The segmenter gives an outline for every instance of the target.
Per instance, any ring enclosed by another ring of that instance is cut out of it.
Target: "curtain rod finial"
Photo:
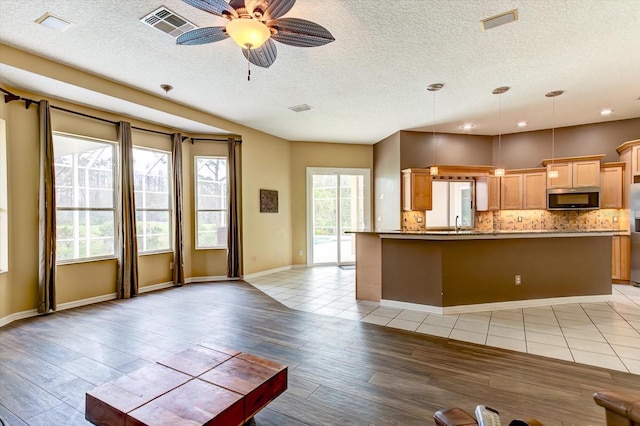
[[[19,96],[12,94],[8,93],[4,95],[4,99],[5,103],[8,103],[16,100],[20,100],[21,99],[20,96]]]

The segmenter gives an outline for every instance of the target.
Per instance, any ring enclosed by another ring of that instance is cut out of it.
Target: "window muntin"
[[[170,170],[171,170],[170,153],[163,151],[133,147],[134,167],[134,183],[138,253],[147,253],[172,250],[172,224]]]
[[[56,201],[56,258],[58,262],[110,256],[115,256],[115,169],[116,145],[110,142],[63,134],[53,133]]]
[[[227,227],[228,217],[227,210],[228,206],[227,177],[227,159],[223,157],[195,157],[195,182],[196,204],[196,249],[221,248],[227,248]]]

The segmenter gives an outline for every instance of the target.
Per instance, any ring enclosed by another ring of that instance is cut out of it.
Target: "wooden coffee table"
[[[287,366],[248,354],[203,343],[155,364],[143,368],[116,380],[99,386],[86,394],[85,419],[97,425],[197,425],[242,425],[252,420],[254,415],[287,389]]]

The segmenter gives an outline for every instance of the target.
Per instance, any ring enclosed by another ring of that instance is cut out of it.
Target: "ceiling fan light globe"
[[[249,18],[232,19],[226,26],[226,32],[239,46],[245,49],[256,49],[260,47],[270,38],[271,32],[268,27],[261,22],[257,20]]]

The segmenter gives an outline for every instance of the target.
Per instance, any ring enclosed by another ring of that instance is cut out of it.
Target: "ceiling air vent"
[[[140,20],[140,21],[165,33],[175,38],[186,32],[196,28],[196,26],[188,21],[184,18],[176,14],[165,7],[160,7],[160,8],[152,12]]]
[[[308,111],[312,109],[312,107],[307,104],[303,104],[295,106],[294,106],[287,108],[295,112],[301,112]]]
[[[485,19],[481,21],[483,30],[488,30],[508,23],[518,21],[518,11],[519,10],[515,9],[510,11]]]

